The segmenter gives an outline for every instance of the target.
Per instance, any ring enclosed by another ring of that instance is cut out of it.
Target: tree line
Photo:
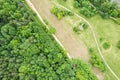
[[[87,17],[91,17],[97,14],[99,14],[104,18],[109,18],[115,20],[115,23],[116,21],[119,25],[120,23],[120,7],[119,7],[117,2],[113,1],[113,2],[110,0],[96,0],[98,1],[94,0],[81,0],[83,1],[79,0],[74,0],[74,6],[75,8],[79,8],[81,14],[85,15]]]

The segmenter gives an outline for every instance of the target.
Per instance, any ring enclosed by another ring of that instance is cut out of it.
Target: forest
[[[93,15],[99,14],[104,18],[109,18],[113,20],[119,24],[120,24],[120,10],[117,2],[113,2],[110,0],[74,0],[74,6],[75,8],[79,8],[79,12],[89,18],[90,17],[95,16]]]
[[[74,59],[68,59],[66,53],[57,42],[56,42],[47,29],[39,20],[36,15],[28,6],[25,1],[26,0],[0,0],[0,80],[97,80],[97,78],[91,70],[91,66],[87,64],[80,60]]]

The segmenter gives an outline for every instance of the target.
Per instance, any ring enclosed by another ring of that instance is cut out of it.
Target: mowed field
[[[109,19],[102,19],[99,15],[93,16],[95,17],[89,18],[89,19],[84,16],[81,14],[79,14],[79,10],[78,9],[74,9],[73,6],[74,5],[70,3],[73,3],[73,0],[69,0],[66,2],[62,2],[64,1],[56,0],[60,3],[59,4],[63,5],[68,8],[72,10],[72,11],[77,13],[81,16],[83,17],[92,25],[96,35],[97,39],[99,43],[99,45],[102,51],[102,54],[111,68],[116,74],[120,79],[120,62],[119,64],[120,60],[120,50],[116,47],[117,43],[120,39],[120,25],[117,24],[113,21]],[[91,43],[92,36],[91,35],[89,35],[89,39],[90,37],[91,36],[91,39],[89,40],[87,40],[86,41],[85,36],[87,37],[87,35],[81,34],[84,36],[80,36],[79,34],[79,38],[83,40],[89,49],[90,46],[88,45],[91,45],[91,47],[95,47],[96,44],[95,43]],[[106,41],[110,42],[110,48],[106,50],[102,48],[104,47],[102,46],[105,41],[106,43]],[[108,69],[106,73],[107,74],[105,74],[107,78],[111,80],[115,80],[115,79],[109,71]],[[55,0],[53,1],[56,2]],[[102,42],[101,40],[102,38]]]

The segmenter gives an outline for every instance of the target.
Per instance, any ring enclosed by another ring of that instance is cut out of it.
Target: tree
[[[103,45],[104,50],[105,49],[109,49],[110,47],[110,42],[105,42]]]
[[[76,1],[75,0],[73,5],[75,8],[79,8],[81,5]]]

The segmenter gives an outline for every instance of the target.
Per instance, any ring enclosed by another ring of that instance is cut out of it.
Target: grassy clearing
[[[119,71],[120,63],[119,65],[120,57],[119,59],[120,55],[120,50],[118,50],[118,48],[116,46],[117,43],[120,39],[119,35],[120,31],[120,25],[118,25],[111,20],[107,19],[103,19],[98,15],[95,16],[89,19],[86,18],[90,23],[93,27],[95,31],[100,47],[102,51],[103,55],[105,58],[107,62],[115,73],[119,76],[117,77],[120,77],[120,69]],[[96,49],[97,52],[95,41],[94,43],[94,41],[90,30],[86,30],[88,31],[82,32],[83,33],[78,36],[80,37],[78,37],[77,33],[76,35],[75,33],[76,37],[80,38],[83,42],[84,40],[84,42],[88,48],[92,47]],[[59,0],[58,1],[58,2],[68,8],[77,13],[78,13],[78,10],[74,9],[71,6],[74,4],[70,4],[74,1],[72,0],[67,0],[69,1],[65,3]],[[115,80],[114,76],[111,74],[109,70],[107,70],[107,72],[105,74],[106,78],[105,76],[105,79]],[[103,48],[102,44],[107,41],[110,42],[110,46],[111,45],[109,49],[108,48],[107,50],[103,49]],[[84,16],[80,14],[80,16],[86,17]],[[68,24],[72,25],[71,23]]]

